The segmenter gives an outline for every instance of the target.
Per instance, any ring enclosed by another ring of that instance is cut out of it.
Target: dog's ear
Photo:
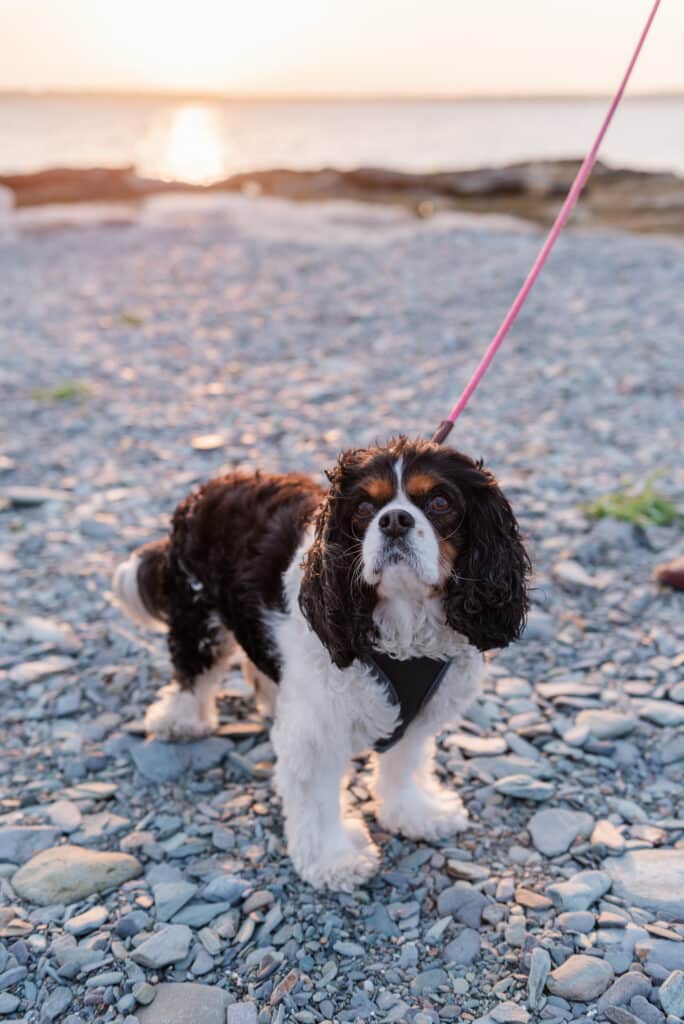
[[[463,634],[481,651],[505,646],[519,638],[524,628],[528,606],[527,583],[531,569],[530,561],[521,539],[517,522],[508,502],[491,474],[475,465],[468,486],[463,489],[466,505],[466,513],[460,530],[461,542],[451,575],[446,585],[445,606],[447,621],[452,628]]]
[[[299,596],[299,604],[305,618],[328,651],[334,664],[341,668],[347,667],[355,658],[362,657],[370,651],[373,632],[372,612],[377,599],[375,591],[364,582],[359,573],[360,545],[351,532],[344,500],[344,490],[359,463],[358,452],[347,452],[341,456],[335,468],[327,474],[331,487],[316,517],[314,541],[303,562],[303,573]]]

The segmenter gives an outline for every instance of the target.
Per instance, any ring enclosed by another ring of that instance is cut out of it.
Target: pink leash
[[[576,203],[596,161],[600,146],[622,97],[660,4],[661,0],[655,1],[618,90],[612,101],[593,145],[581,166],[551,229],[529,273],[497,332],[487,348],[484,355],[447,419],[441,422],[431,440],[441,444],[449,434],[456,420],[463,411],[488,369],[534,285],[552,250],[556,241]]]

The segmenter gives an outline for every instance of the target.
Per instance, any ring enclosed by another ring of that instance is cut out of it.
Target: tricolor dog
[[[205,735],[217,727],[216,698],[228,658],[238,644],[246,656],[247,674],[274,717],[272,740],[277,756],[275,780],[283,805],[289,854],[299,874],[314,886],[348,890],[369,878],[378,867],[378,852],[362,820],[346,811],[342,783],[353,754],[373,749],[375,814],[384,829],[414,838],[443,838],[466,827],[467,816],[458,794],[437,780],[434,769],[435,735],[458,719],[480,690],[484,651],[507,645],[520,636],[525,620],[529,563],[513,512],[492,475],[464,454],[443,445],[399,438],[385,446],[344,452],[331,472],[327,491],[304,475],[232,474],[207,482],[177,507],[168,537],[139,549],[116,571],[114,590],[119,601],[138,624],[166,629],[175,678],[146,713],[147,730],[163,740],[185,740]]]

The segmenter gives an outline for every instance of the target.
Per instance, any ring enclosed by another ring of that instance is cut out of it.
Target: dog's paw
[[[161,698],[148,708],[144,721],[146,732],[158,739],[167,742],[188,742],[205,737],[216,731],[218,724],[218,715],[214,706],[202,707],[193,692],[180,690],[174,683],[160,690]]]
[[[325,837],[324,845],[312,855],[309,850],[303,857],[297,850],[291,850],[290,854],[298,874],[314,888],[350,892],[366,882],[376,873],[379,865],[379,851],[372,842],[364,825],[360,820],[353,819],[345,821],[338,834]]]
[[[459,796],[445,788],[436,785],[427,789],[417,788],[404,792],[400,800],[395,802],[381,801],[376,808],[376,816],[379,823],[385,830],[394,833],[399,833],[410,839],[436,840],[446,838],[468,827],[468,815]]]

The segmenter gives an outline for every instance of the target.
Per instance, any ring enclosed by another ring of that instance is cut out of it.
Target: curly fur
[[[493,475],[465,456],[454,454],[458,461],[459,483],[466,502],[465,516],[460,531],[460,552],[446,586],[444,602],[448,624],[455,630],[465,635],[481,651],[503,647],[518,639],[524,629],[528,607],[527,583],[531,570],[530,561],[522,542],[517,522],[509,503],[499,488]]]
[[[304,616],[329,652],[333,663],[340,668],[348,667],[355,658],[364,657],[371,650],[375,631],[373,611],[377,601],[377,591],[363,580],[360,572],[361,538],[354,536],[350,522],[349,495],[362,476],[364,468],[368,463],[368,451],[352,450],[342,454],[334,468],[326,474],[330,483],[328,495],[319,509],[315,524],[314,540],[303,564],[303,573],[298,601]]]

